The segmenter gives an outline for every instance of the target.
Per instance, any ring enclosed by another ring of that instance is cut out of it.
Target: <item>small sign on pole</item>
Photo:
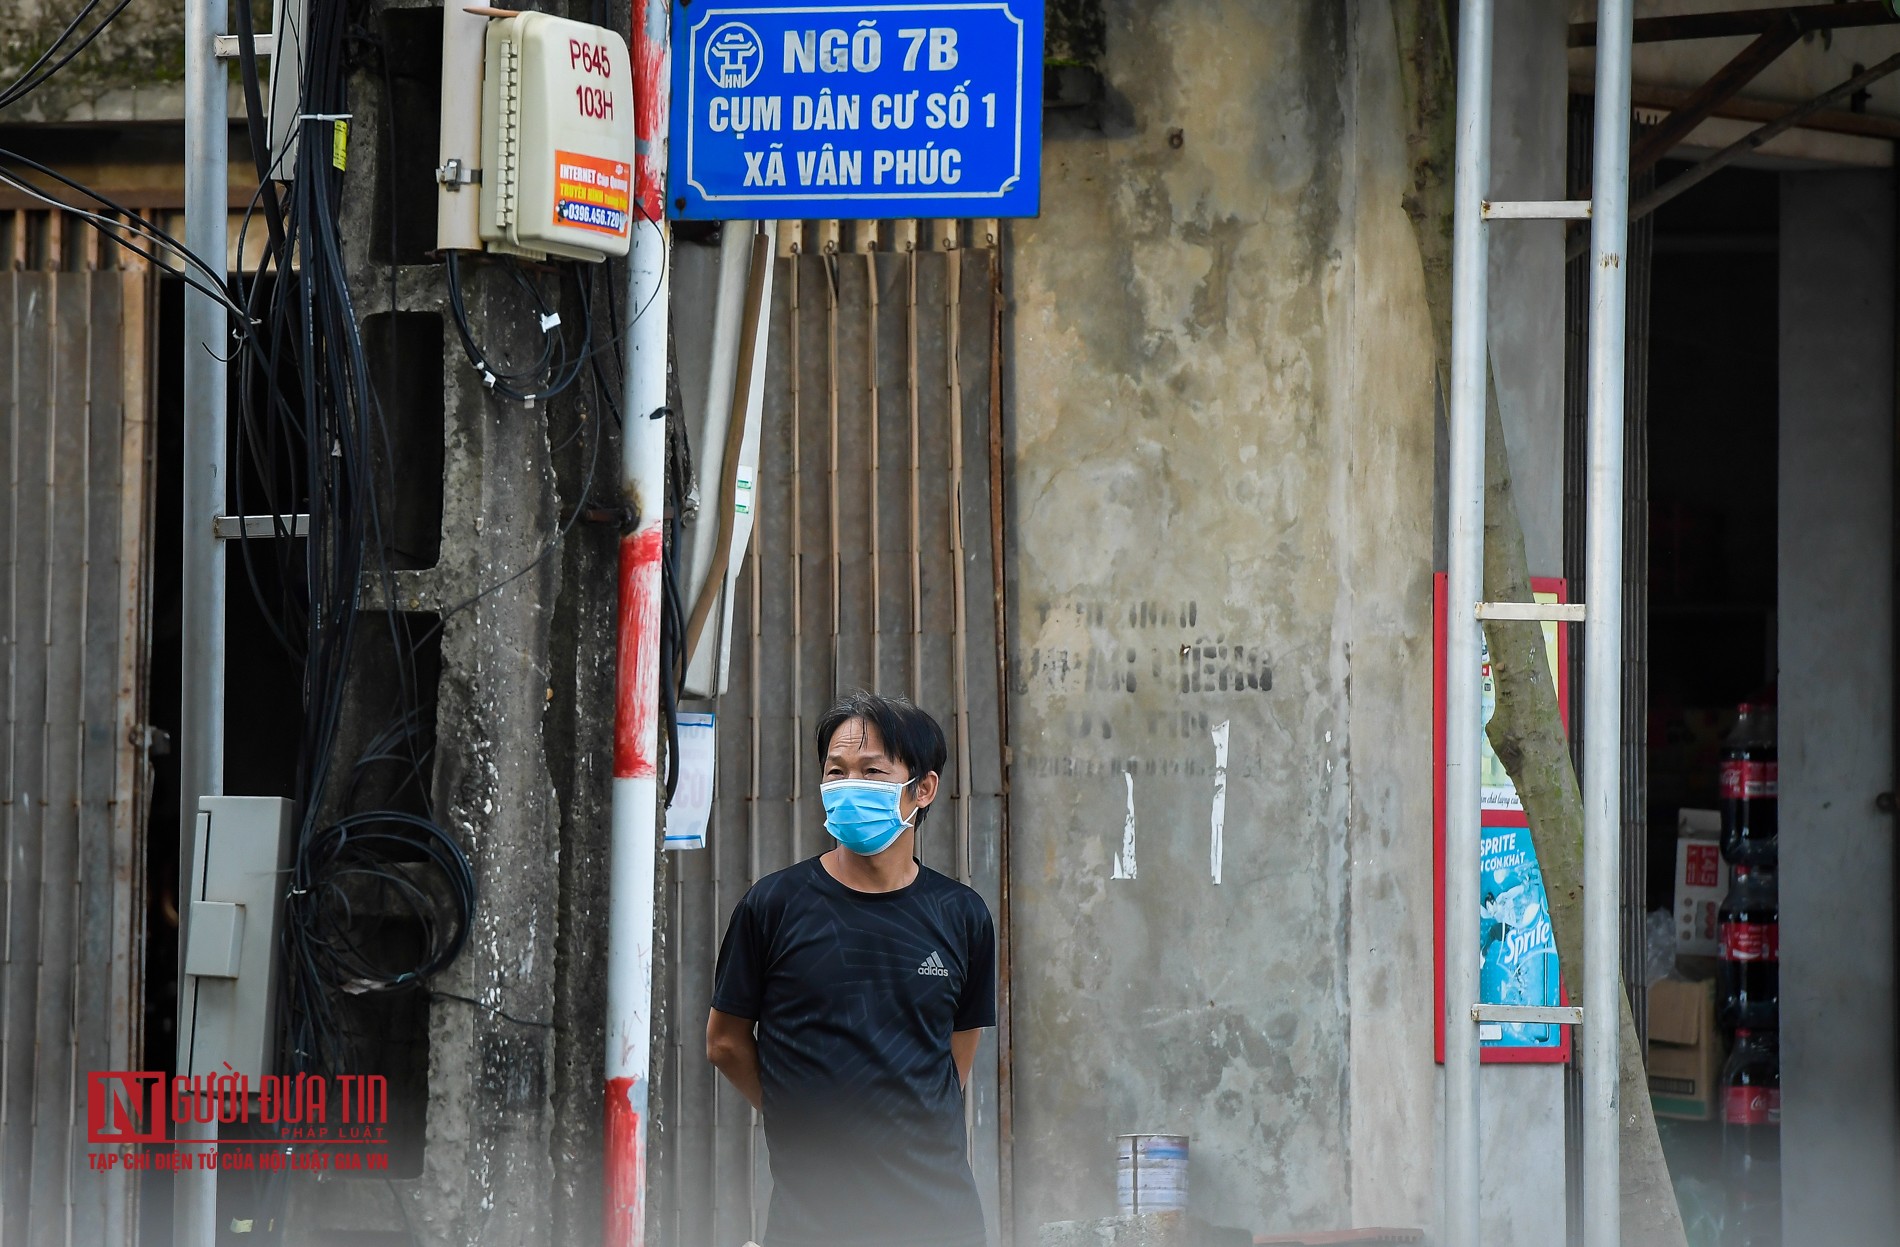
[[[962,3],[867,3],[862,0],[677,0],[672,21],[672,138],[668,172],[668,214],[675,219],[850,219],[1024,217],[1039,211],[1043,0],[974,0]]]
[[[663,847],[669,851],[706,848],[716,781],[716,722],[714,714],[682,712],[677,715],[678,739],[677,788],[667,807]]]

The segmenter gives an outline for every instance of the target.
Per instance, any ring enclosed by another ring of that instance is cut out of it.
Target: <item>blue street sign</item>
[[[977,0],[937,3],[868,3],[863,0],[679,0],[672,9],[671,139],[668,156],[668,212],[674,219],[965,218],[1033,216],[1039,211],[1043,0]]]

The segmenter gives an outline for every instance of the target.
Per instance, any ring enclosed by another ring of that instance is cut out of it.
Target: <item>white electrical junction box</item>
[[[181,895],[182,976],[176,1071],[181,1077],[230,1072],[247,1075],[254,1090],[275,1067],[278,1006],[279,936],[291,862],[293,802],[277,797],[202,797],[199,802],[189,879]]]
[[[631,63],[623,37],[613,31],[536,12],[490,21],[486,34],[481,133],[483,168],[480,195],[480,235],[491,250],[540,258],[550,255],[596,261],[628,253],[631,238],[635,143]]]

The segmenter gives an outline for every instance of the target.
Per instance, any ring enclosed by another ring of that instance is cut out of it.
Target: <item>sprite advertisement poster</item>
[[[1444,857],[1444,695],[1446,678],[1444,575],[1436,576],[1436,755],[1439,766],[1435,802],[1437,853],[1440,869],[1438,900],[1439,987],[1442,994],[1444,923],[1442,871],[1475,868],[1479,877],[1479,920],[1475,933],[1480,953],[1480,998],[1483,1003],[1547,1007],[1565,1004],[1544,879],[1520,798],[1503,764],[1485,738],[1480,740],[1480,842],[1477,862],[1451,863]],[[1568,1028],[1550,1024],[1484,1022],[1478,1028],[1485,1062],[1560,1062],[1569,1057]],[[1562,709],[1567,713],[1567,646],[1558,623],[1544,623],[1547,656]],[[1488,647],[1480,644],[1481,715],[1487,725],[1494,712],[1496,697]],[[1541,578],[1533,582],[1535,599],[1546,604],[1565,600],[1563,581]]]

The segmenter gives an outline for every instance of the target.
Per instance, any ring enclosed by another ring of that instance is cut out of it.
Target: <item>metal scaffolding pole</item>
[[[1594,198],[1590,201],[1488,202],[1493,24],[1490,0],[1463,0],[1460,7],[1454,202],[1449,428],[1446,738],[1445,761],[1446,827],[1444,1002],[1445,1066],[1444,1241],[1452,1247],[1477,1247],[1480,1242],[1480,1021],[1497,1019],[1574,1025],[1580,1011],[1569,1007],[1486,1005],[1480,995],[1478,866],[1481,818],[1479,769],[1482,735],[1480,665],[1482,619],[1573,620],[1584,618],[1584,607],[1482,602],[1488,331],[1486,221],[1590,218],[1592,250],[1585,594],[1588,598],[1584,705],[1587,724],[1582,795],[1584,807],[1583,1220],[1586,1247],[1619,1247],[1618,1165],[1620,819],[1624,339],[1629,162],[1631,0],[1603,0],[1599,9]]]
[[[1623,680],[1622,604],[1625,347],[1632,0],[1603,0],[1599,3],[1591,224],[1592,246],[1588,372],[1585,594],[1588,599],[1584,672],[1584,883],[1583,1164],[1583,1222],[1585,1247],[1619,1247],[1620,1229],[1618,1086],[1621,1005],[1619,971],[1621,693]]]
[[[222,793],[224,746],[225,563],[215,523],[227,508],[227,359],[232,341],[225,308],[213,298],[188,287],[184,292],[182,507],[180,774],[180,881],[194,877],[192,858],[199,798]],[[185,0],[185,241],[187,248],[215,271],[223,272],[228,262],[227,223],[228,98],[226,74],[216,55],[215,39],[229,29],[229,0]],[[179,1170],[175,1179],[174,1241],[181,1247],[210,1247],[215,1235],[216,1169]],[[201,1150],[215,1151],[216,1126],[178,1122],[180,1141],[195,1133]],[[185,923],[180,923],[179,966],[184,966]]]
[[[1480,998],[1479,915],[1477,864],[1480,846],[1481,635],[1475,605],[1482,597],[1488,267],[1483,209],[1490,176],[1492,9],[1491,0],[1464,0],[1460,5],[1454,197],[1451,355],[1450,359],[1445,773],[1446,825],[1444,1005],[1445,1067],[1445,1242],[1453,1247],[1476,1247],[1479,1241],[1479,1105],[1480,1039],[1469,1010]]]

